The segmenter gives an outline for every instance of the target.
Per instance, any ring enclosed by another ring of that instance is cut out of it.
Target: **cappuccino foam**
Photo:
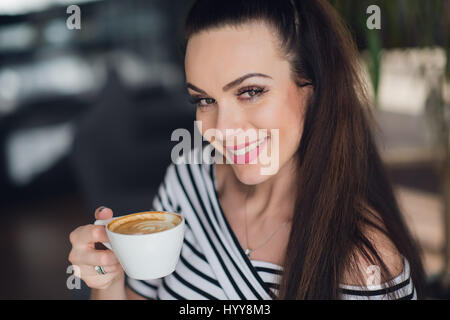
[[[181,218],[177,215],[168,212],[156,211],[152,211],[150,212],[146,212],[128,215],[113,221],[109,224],[109,229],[114,232],[122,234],[137,235],[154,233],[164,231],[175,227],[181,222]]]

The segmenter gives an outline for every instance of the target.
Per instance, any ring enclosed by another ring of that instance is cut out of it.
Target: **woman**
[[[200,131],[218,153],[235,162],[222,164],[171,164],[153,202],[154,209],[178,212],[186,216],[187,229],[179,263],[174,273],[161,279],[142,281],[126,278],[112,252],[94,250],[93,243],[107,240],[103,228],[90,225],[77,228],[70,236],[73,247],[69,260],[81,268],[81,277],[93,290],[92,299],[122,298],[183,299],[415,299],[423,297],[424,274],[418,249],[404,223],[372,137],[364,89],[359,78],[357,53],[349,34],[331,6],[323,0],[269,0],[215,1],[199,0],[193,5],[186,22],[186,46],[185,65],[187,88],[197,109],[196,116],[202,125]],[[261,175],[261,162],[249,161],[250,149],[256,147],[260,156],[263,150],[279,156],[277,172],[271,175]],[[267,129],[267,135],[245,149],[231,138],[241,138],[242,131]],[[96,210],[96,219],[108,219],[113,215],[110,209]],[[215,129],[223,134],[221,138],[208,138],[205,134],[208,129]],[[101,265],[107,274],[100,275],[93,269],[97,265]],[[278,130],[279,145],[274,144],[274,129]],[[245,161],[236,163],[236,158],[246,152]],[[194,155],[200,156],[199,149],[193,149]]]

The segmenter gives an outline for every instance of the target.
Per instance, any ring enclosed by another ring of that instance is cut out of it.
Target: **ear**
[[[299,80],[301,81],[297,81],[296,84],[299,87],[305,87],[309,86],[313,87],[313,83],[311,81],[303,80]]]
[[[303,100],[307,102],[314,92],[314,86],[312,82],[303,80],[304,81],[297,81],[296,83],[297,89],[300,95],[307,98]]]
[[[309,91],[308,96],[314,91],[314,85],[312,81],[305,79],[299,79],[295,81],[297,87],[299,88],[300,92],[304,92],[305,90]]]

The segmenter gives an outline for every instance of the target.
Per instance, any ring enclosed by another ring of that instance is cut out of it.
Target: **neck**
[[[253,221],[270,219],[272,221],[286,222],[292,219],[296,192],[294,192],[295,188],[295,164],[293,159],[281,167],[277,173],[266,180],[260,183],[253,185],[247,185],[238,180],[230,165],[226,166],[229,171],[225,171],[231,174],[224,174],[224,180],[228,180],[225,184],[232,187],[232,189],[237,191],[242,202],[246,207],[246,213],[248,221]]]

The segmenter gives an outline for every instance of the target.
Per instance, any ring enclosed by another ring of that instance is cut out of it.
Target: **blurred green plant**
[[[378,104],[378,95],[380,78],[381,62],[381,55],[382,45],[378,30],[374,29],[370,30],[366,28],[367,46],[368,48],[369,58],[367,62],[368,66],[369,74],[372,84],[374,92],[374,105],[377,106]]]
[[[380,73],[380,55],[381,49],[429,47],[441,47],[445,49],[447,58],[446,69],[447,80],[450,78],[450,26],[449,22],[450,10],[450,0],[334,0],[328,1],[336,8],[352,31],[360,50],[367,50],[370,58],[369,65],[370,76],[375,93],[378,93],[378,85]],[[369,15],[365,12],[370,5],[377,5],[381,11],[381,29],[368,30],[366,22]]]

